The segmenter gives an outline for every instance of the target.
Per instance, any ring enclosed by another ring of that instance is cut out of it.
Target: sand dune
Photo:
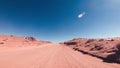
[[[0,54],[0,68],[120,68],[120,65],[119,64],[111,63],[107,63],[103,62],[99,59],[92,57],[88,55],[85,55],[79,52],[75,51],[74,51],[71,49],[65,46],[56,44],[50,44],[48,45],[36,46],[26,47],[10,48],[1,47]]]

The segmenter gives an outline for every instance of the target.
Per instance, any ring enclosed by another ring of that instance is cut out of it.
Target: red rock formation
[[[73,48],[74,49],[78,51],[80,51],[84,53],[89,54],[96,57],[103,59],[104,61],[115,62],[120,63],[120,38],[103,38],[93,39],[81,38],[77,38],[79,39],[74,39],[63,43],[66,45]]]

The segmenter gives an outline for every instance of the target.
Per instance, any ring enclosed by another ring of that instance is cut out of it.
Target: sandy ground
[[[102,60],[92,57],[88,55],[85,55],[79,52],[75,51],[74,51],[71,49],[65,46],[60,45],[56,44],[51,44],[53,45],[43,45],[34,47],[30,46],[32,47],[22,47],[12,48],[0,47],[1,51],[0,49],[0,68],[120,68],[120,64],[110,63],[108,63],[102,62]]]

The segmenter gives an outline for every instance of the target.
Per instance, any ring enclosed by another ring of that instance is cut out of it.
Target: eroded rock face
[[[77,38],[79,39],[75,39],[65,42],[64,43],[64,44],[74,49],[75,50],[82,52],[86,54],[89,54],[96,57],[103,59],[104,61],[111,62],[115,62],[120,63],[120,38],[109,38],[95,39],[91,39],[81,38]],[[69,46],[71,44],[74,46]],[[73,43],[74,41],[74,45]]]
[[[120,44],[119,42],[116,46],[116,50],[113,51],[116,53],[108,55],[104,61],[113,62],[111,61],[115,62],[120,63]]]

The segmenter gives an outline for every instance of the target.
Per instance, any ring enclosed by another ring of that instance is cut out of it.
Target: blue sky
[[[33,36],[37,38],[42,40],[46,40],[55,42],[59,42],[69,40],[75,38],[93,38],[112,37],[120,37],[120,7],[120,0],[0,0],[0,34],[14,35],[21,36]],[[83,14],[83,16],[78,18],[78,15],[82,14]]]

